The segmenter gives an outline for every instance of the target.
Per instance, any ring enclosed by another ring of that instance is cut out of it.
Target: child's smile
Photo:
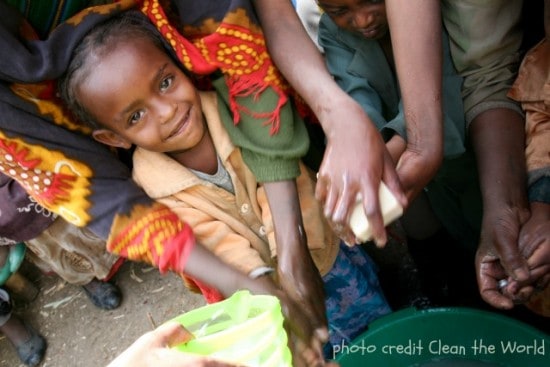
[[[202,140],[206,132],[199,95],[192,83],[170,58],[167,53],[146,38],[135,38],[120,42],[114,47],[110,48],[100,56],[94,55],[98,59],[96,64],[78,90],[81,102],[89,111],[94,111],[94,115],[98,122],[131,145],[136,145],[152,151],[167,153],[178,153],[194,149]]]

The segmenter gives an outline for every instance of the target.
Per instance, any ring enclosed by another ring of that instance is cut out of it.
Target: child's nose
[[[161,124],[165,124],[171,121],[174,117],[178,108],[176,103],[159,103],[158,107],[159,115],[159,119]]]
[[[354,16],[353,18],[353,22],[355,27],[360,29],[364,29],[367,28],[373,23],[375,16],[372,12],[368,11],[357,11]]]

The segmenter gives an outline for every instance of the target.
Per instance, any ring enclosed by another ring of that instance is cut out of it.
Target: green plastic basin
[[[422,366],[428,367],[445,366],[473,366],[550,367],[550,342],[549,335],[529,325],[496,313],[467,308],[439,308],[420,310],[411,308],[398,311],[377,320],[370,325],[369,329],[350,344],[343,344],[336,347],[336,359],[342,367],[363,366],[403,367]]]

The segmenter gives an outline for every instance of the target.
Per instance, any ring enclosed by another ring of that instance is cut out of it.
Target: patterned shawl
[[[271,134],[277,133],[280,122],[280,109],[288,100],[286,93],[290,90],[268,55],[264,37],[250,0],[228,0],[206,1],[180,0],[167,1],[157,0],[138,1],[142,10],[156,26],[175,51],[178,58],[190,72],[200,75],[207,75],[219,72],[224,73],[229,88],[230,104],[236,125],[239,121],[239,116],[243,112],[262,120],[267,124],[271,124]],[[257,97],[268,88],[272,88],[280,97],[277,105],[272,112],[255,112],[237,103],[237,98],[252,95]]]
[[[55,80],[65,71],[74,48],[91,28],[116,13],[139,6],[163,35],[185,67],[197,76],[197,81],[202,76],[222,73],[226,78],[231,91],[230,106],[237,124],[242,111],[271,126],[271,133],[277,132],[279,125],[279,110],[287,101],[288,88],[267,55],[264,39],[250,1],[246,0],[175,0],[167,4],[158,1],[122,0],[113,4],[89,8],[64,21],[45,36],[58,19],[45,4],[56,3],[57,15],[70,4],[83,4],[78,1],[32,1],[0,0],[0,89],[0,170],[17,181],[41,205],[76,225],[87,226],[97,234],[108,239],[108,250],[134,260],[144,261],[158,266],[161,271],[181,269],[194,243],[194,238],[188,225],[183,223],[167,208],[153,201],[133,183],[128,168],[109,149],[94,141],[62,108],[55,95]],[[274,110],[267,113],[244,108],[236,102],[239,96],[254,96],[258,98],[268,88],[275,90],[280,99]],[[38,34],[21,18],[21,12],[28,15],[43,34]],[[29,5],[31,10],[15,11],[6,2]]]
[[[128,167],[105,146],[94,141],[64,110],[55,94],[55,81],[66,69],[73,49],[93,26],[115,14],[135,6],[135,2],[131,0],[84,10],[56,27],[47,38],[40,40],[18,11],[1,0],[0,5],[0,75],[0,171],[18,182],[40,205],[77,226],[86,226],[99,236],[107,240],[108,250],[136,261],[142,261],[158,266],[161,271],[181,270],[195,242],[191,229],[166,207],[153,201],[132,180]]]

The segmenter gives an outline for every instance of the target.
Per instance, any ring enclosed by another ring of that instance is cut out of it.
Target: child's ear
[[[126,149],[130,149],[132,145],[129,141],[115,132],[107,129],[99,129],[93,131],[92,135],[94,139],[104,144],[115,147]]]

